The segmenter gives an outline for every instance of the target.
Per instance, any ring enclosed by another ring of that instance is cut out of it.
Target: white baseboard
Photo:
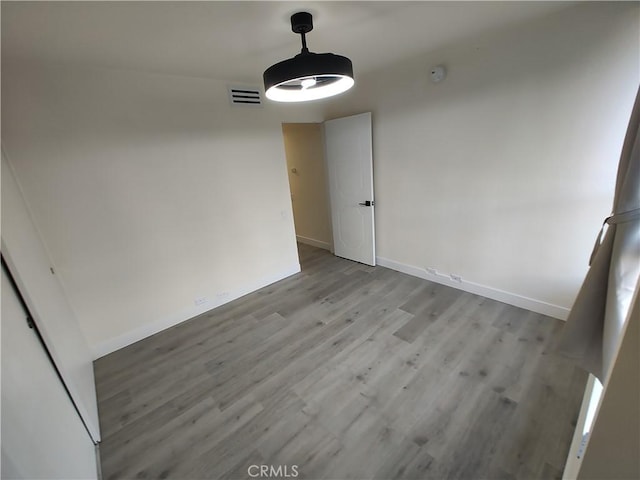
[[[555,318],[562,320],[566,320],[568,316],[569,312],[568,308],[552,304],[495,288],[480,284],[463,280],[460,282],[455,281],[444,275],[428,273],[426,270],[415,266],[405,264],[381,257],[376,257],[377,264],[403,273],[458,289],[505,303],[511,305]]]
[[[296,238],[298,242],[312,246],[324,249],[330,251],[332,251],[330,243],[298,235],[296,235]]]
[[[275,274],[264,277],[258,281],[254,282],[232,292],[223,298],[208,302],[202,305],[186,308],[154,322],[145,325],[126,333],[92,346],[92,351],[94,360],[104,356],[171,327],[202,314],[215,308],[297,273],[301,271],[300,265],[297,263]]]

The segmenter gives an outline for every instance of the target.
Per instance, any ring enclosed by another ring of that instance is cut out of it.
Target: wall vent
[[[230,101],[232,105],[247,106],[262,106],[262,98],[260,90],[255,87],[228,86],[228,92]]]

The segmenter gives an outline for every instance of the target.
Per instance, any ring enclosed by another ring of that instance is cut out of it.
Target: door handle
[[[361,206],[365,206],[369,207],[370,206],[374,206],[375,204],[375,202],[374,201],[370,201],[366,200],[368,201],[358,203]]]

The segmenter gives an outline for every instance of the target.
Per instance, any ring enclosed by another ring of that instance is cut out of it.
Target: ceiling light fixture
[[[268,99],[281,102],[302,102],[325,98],[345,92],[352,87],[354,83],[352,62],[349,58],[331,53],[317,53],[309,52],[306,43],[306,34],[313,29],[312,15],[307,12],[299,12],[291,16],[291,26],[293,32],[301,35],[302,47],[300,54],[271,66],[263,74],[266,95]]]

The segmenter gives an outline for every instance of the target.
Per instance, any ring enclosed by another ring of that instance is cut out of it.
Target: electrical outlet
[[[451,279],[452,280],[456,282],[461,283],[462,281],[462,279],[460,275],[455,274],[451,274],[449,275]]]
[[[222,299],[228,297],[230,292],[224,291],[219,293],[215,296],[219,299]]]
[[[431,267],[427,267],[425,268],[427,272],[428,273],[432,275],[438,275],[438,272],[436,268]]]
[[[207,297],[198,297],[194,300],[194,304],[197,306],[203,305],[204,304],[208,302],[208,301]]]

